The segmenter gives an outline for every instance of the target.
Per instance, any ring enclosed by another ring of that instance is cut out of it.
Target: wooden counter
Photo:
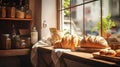
[[[90,66],[94,67],[98,66],[96,67],[102,67],[100,66],[105,67],[112,67],[110,66],[115,67],[120,67],[120,64],[113,62],[102,60],[98,59],[94,59],[92,54],[91,53],[81,52],[69,52],[67,53],[63,53],[61,57],[62,58],[68,59],[74,61],[81,63],[83,63]],[[54,49],[51,47],[38,47],[38,53],[50,53],[51,55],[51,51]]]
[[[30,49],[26,48],[27,49],[14,49],[4,50],[0,50],[0,67],[32,67],[32,65],[30,61]]]

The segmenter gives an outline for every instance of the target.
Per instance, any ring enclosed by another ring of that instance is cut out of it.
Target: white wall
[[[52,27],[56,27],[56,0],[42,0],[42,14],[41,19],[42,17],[41,24],[41,28],[42,26],[41,31],[41,38],[48,36],[50,33],[49,32],[49,28]],[[44,22],[46,25],[47,23],[47,27],[43,27]]]

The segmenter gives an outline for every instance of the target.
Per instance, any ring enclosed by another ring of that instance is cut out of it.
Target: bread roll
[[[116,52],[116,56],[119,57],[120,57],[120,49],[117,49]]]
[[[100,55],[106,55],[108,51],[108,49],[104,49],[99,51]]]
[[[116,52],[114,50],[110,49],[103,49],[105,50],[101,50],[100,53],[99,51],[100,55],[103,55],[111,57],[115,57],[116,56]]]
[[[116,53],[114,50],[108,50],[107,54],[104,55],[111,57],[115,57]]]

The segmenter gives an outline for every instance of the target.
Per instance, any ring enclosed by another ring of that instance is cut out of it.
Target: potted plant
[[[116,26],[114,21],[113,21],[109,18],[111,18],[111,15],[109,13],[107,17],[102,17],[102,32],[103,37],[105,37],[106,38],[109,33],[110,35],[110,29],[115,26]],[[98,21],[95,27],[93,27],[92,31],[98,31],[100,34],[101,32],[100,33],[101,27],[101,21]]]

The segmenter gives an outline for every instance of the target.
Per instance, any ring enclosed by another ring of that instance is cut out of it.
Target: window
[[[99,35],[99,31],[98,30],[96,31],[92,31],[95,26],[96,26],[98,22],[102,20],[101,17],[101,16],[103,17],[107,17],[109,13],[113,18],[113,15],[116,15],[111,11],[113,11],[110,5],[111,5],[111,0],[64,0],[59,0],[60,4],[60,9],[58,9],[60,14],[60,29],[67,32],[68,33],[80,35],[86,34],[84,35]],[[112,31],[112,29],[111,29],[111,33],[118,33],[120,32],[119,28],[120,30],[120,26],[118,25],[119,26],[111,27],[115,29],[115,31]],[[120,1],[118,0],[112,0],[113,1]],[[101,4],[102,2],[102,6],[101,8]],[[116,11],[116,12],[120,12],[120,11]],[[117,7],[119,5],[118,3]],[[115,7],[114,5],[113,7]],[[115,23],[117,23],[116,21]]]

